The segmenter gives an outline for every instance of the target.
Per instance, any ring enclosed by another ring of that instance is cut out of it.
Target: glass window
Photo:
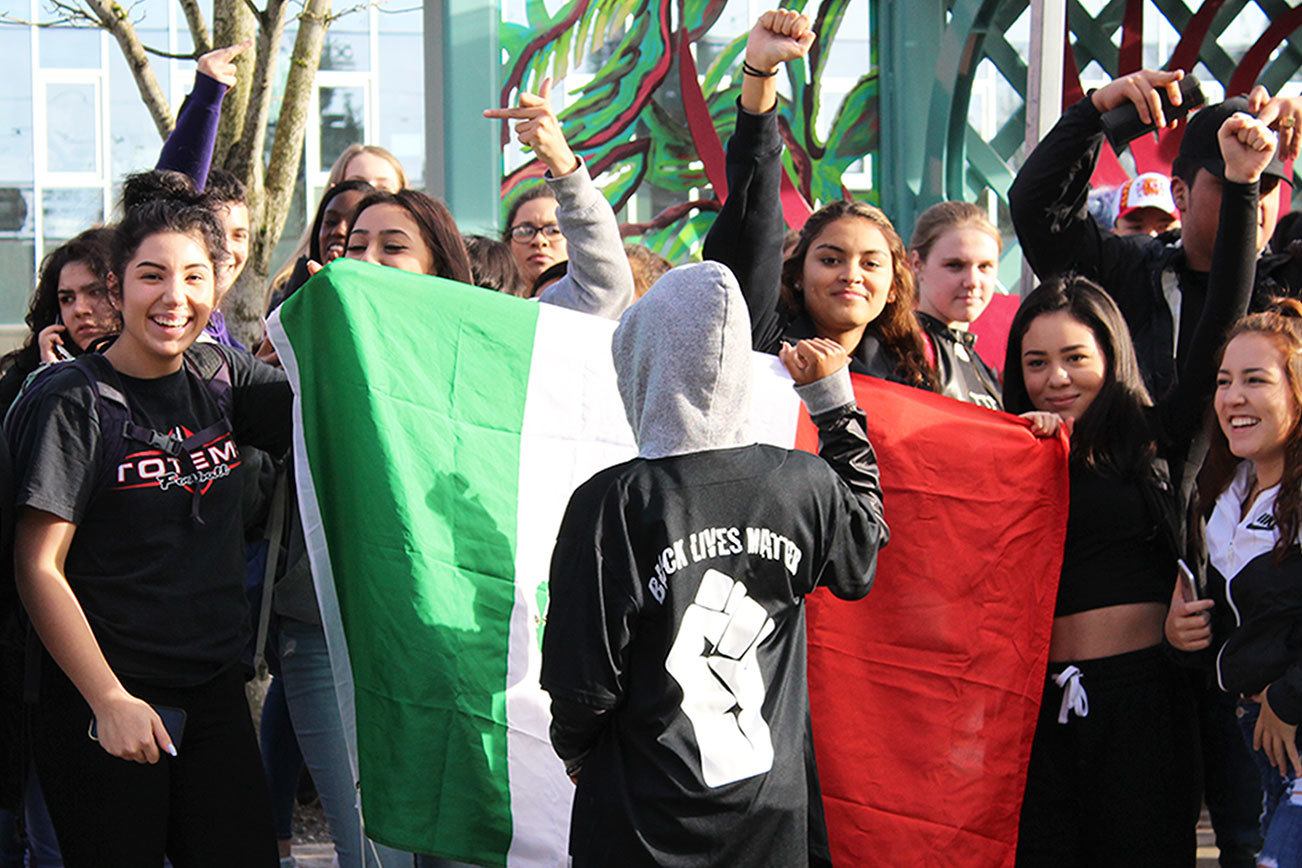
[[[110,51],[109,93],[110,107],[110,141],[111,177],[116,180],[129,173],[148,170],[156,164],[162,143],[154,123],[140,96],[134,80],[124,59],[119,51]],[[142,39],[148,44],[167,44],[165,31],[141,31]],[[168,64],[155,62],[154,69],[164,93],[168,93]]]
[[[0,148],[0,181],[29,181],[33,175],[32,81],[30,68],[31,56],[31,41],[29,28],[5,25],[0,27],[0,56],[6,58],[5,71],[6,87],[0,89],[0,141],[4,141],[4,147]]]
[[[97,172],[97,129],[98,109],[95,84],[49,83],[45,89],[47,141],[47,170],[53,172]]]
[[[57,27],[40,29],[40,59],[42,68],[70,68],[93,69],[101,66],[101,30],[89,28],[72,28]]]
[[[0,323],[22,323],[34,282],[34,191],[29,187],[11,187],[0,187]]]
[[[424,187],[423,167],[425,144],[424,115],[424,76],[420,32],[382,32],[379,37],[379,110],[380,144],[394,153],[406,170],[410,186]],[[397,15],[380,17],[381,26],[388,25]],[[419,18],[419,10],[414,15]]]
[[[34,196],[32,188],[0,187],[0,236],[16,233],[31,236],[34,230],[32,201]]]
[[[103,191],[99,188],[74,188],[70,189],[45,189],[42,196],[43,231],[46,252],[93,225],[103,222]]]
[[[0,323],[15,324],[23,322],[34,285],[34,242],[30,239],[0,237],[0,274],[5,278],[0,291]]]
[[[376,4],[378,23],[378,28],[381,34],[390,33],[410,33],[419,35],[423,33],[424,17],[424,11],[421,4],[403,5],[399,7],[395,4]],[[508,2],[503,4],[503,10],[512,4]],[[512,20],[503,12],[503,20]]]
[[[367,15],[357,14],[344,19],[352,26],[344,27],[342,22],[331,27],[327,33],[322,53],[320,70],[368,70],[371,65],[369,28],[366,27]]]
[[[329,171],[337,157],[352,143],[365,141],[365,88],[359,87],[323,87],[319,88],[320,160],[319,171]]]

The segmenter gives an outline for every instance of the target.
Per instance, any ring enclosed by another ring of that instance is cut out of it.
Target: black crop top
[[[1070,474],[1070,507],[1063,563],[1054,616],[1062,616],[1119,604],[1168,601],[1174,585],[1175,558],[1146,500],[1138,480],[1106,476],[1074,465]]]

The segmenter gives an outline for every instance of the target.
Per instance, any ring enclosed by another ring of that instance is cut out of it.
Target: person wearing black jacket
[[[1157,89],[1166,89],[1173,103],[1180,104],[1178,83],[1184,73],[1144,70],[1113,81],[1070,107],[1028,157],[1008,192],[1011,216],[1025,259],[1042,281],[1068,270],[1097,282],[1117,302],[1131,331],[1145,383],[1157,397],[1168,392],[1184,362],[1189,339],[1208,295],[1208,273],[1217,236],[1220,192],[1224,181],[1224,167],[1215,138],[1224,120],[1239,110],[1257,115],[1281,134],[1280,153],[1263,174],[1256,235],[1248,241],[1253,258],[1262,252],[1274,228],[1279,206],[1278,179],[1286,179],[1280,159],[1296,159],[1302,122],[1302,99],[1269,98],[1264,88],[1257,87],[1249,98],[1237,98],[1193,113],[1172,166],[1172,189],[1183,220],[1180,239],[1119,236],[1100,228],[1086,213],[1089,184],[1103,141],[1101,113],[1134,102],[1145,123],[1156,118],[1159,127],[1167,126],[1158,106]],[[1258,262],[1255,274],[1257,303],[1276,295],[1293,293],[1276,279],[1288,257],[1265,256]]]
[[[916,221],[910,244],[910,261],[918,291],[917,319],[932,348],[940,391],[948,397],[998,410],[1003,406],[999,376],[976,351],[976,338],[969,327],[986,309],[994,293],[1002,238],[983,210],[972,203],[945,201],[926,209]]]
[[[833,202],[810,216],[790,257],[784,263],[782,253],[785,234],[781,205],[782,141],[778,126],[776,77],[779,65],[804,56],[815,38],[806,17],[785,9],[763,14],[748,37],[736,128],[727,150],[728,197],[705,239],[703,257],[727,265],[737,278],[750,311],[754,350],[775,354],[784,340],[824,337],[840,343],[850,355],[850,370],[935,391],[935,375],[927,360],[923,335],[913,316],[914,286],[903,244],[888,218],[877,208],[861,202]]]
[[[1118,306],[1093,281],[1070,274],[1042,285],[1026,297],[1012,325],[1005,368],[1005,405],[1012,413],[1032,409],[1055,412],[1071,424],[1070,508],[1044,695],[1030,759],[1018,841],[1018,865],[1191,865],[1200,795],[1194,709],[1185,679],[1162,650],[1163,626],[1183,535],[1178,475],[1215,384],[1214,351],[1232,322],[1246,310],[1252,282],[1252,238],[1260,175],[1273,153],[1275,136],[1259,121],[1241,113],[1225,121],[1218,134],[1226,175],[1207,303],[1194,331],[1184,371],[1175,388],[1152,403],[1140,378],[1136,355]]]
[[[821,435],[819,456],[754,443],[750,430],[751,343],[747,310],[732,274],[710,262],[674,268],[625,314],[611,344],[619,388],[638,447],[638,458],[597,473],[574,492],[562,521],[549,575],[551,600],[543,641],[541,683],[552,697],[552,743],[577,785],[569,843],[574,866],[806,865],[808,857],[807,800],[818,796],[807,775],[808,705],[803,597],[822,585],[844,600],[867,595],[875,574],[878,550],[888,539],[876,461],[852,392],[844,349],[828,339],[804,340],[780,353]]]
[[[1208,599],[1197,600],[1177,585],[1166,624],[1166,636],[1175,648],[1209,657],[1220,688],[1238,697],[1239,721],[1246,742],[1252,746],[1266,798],[1261,824],[1265,843],[1257,862],[1270,865],[1295,865],[1302,861],[1302,768],[1297,745],[1297,727],[1302,721],[1302,638],[1297,634],[1302,612],[1300,529],[1302,525],[1302,382],[1297,373],[1302,362],[1302,301],[1281,298],[1274,309],[1248,316],[1235,326],[1220,359],[1215,403],[1216,421],[1207,468],[1198,483],[1207,552]]]

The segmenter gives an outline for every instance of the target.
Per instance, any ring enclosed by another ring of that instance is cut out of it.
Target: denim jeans
[[[25,791],[24,815],[30,864],[36,868],[62,868],[63,862],[53,824],[48,811],[35,768],[29,768]]]
[[[270,792],[277,837],[283,841],[293,837],[293,812],[299,779],[304,763],[293,729],[284,692],[283,677],[273,677],[263,703],[260,733],[260,750]]]
[[[279,621],[278,646],[283,687],[300,750],[312,776],[330,827],[339,868],[410,868],[413,856],[363,839],[358,801],[324,633],[321,626],[285,618]]]
[[[1272,766],[1262,750],[1253,750],[1253,756],[1261,777],[1264,794],[1261,822],[1264,845],[1257,861],[1268,868],[1288,868],[1302,864],[1302,778],[1296,778],[1291,769],[1283,773]],[[1259,717],[1260,707],[1255,701],[1240,701],[1238,708],[1238,717],[1241,730],[1250,747],[1256,723]]]

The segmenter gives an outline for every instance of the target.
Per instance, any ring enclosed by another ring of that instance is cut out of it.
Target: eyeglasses
[[[515,241],[523,243],[531,242],[540,231],[549,241],[553,241],[561,237],[561,230],[558,224],[552,223],[540,227],[529,223],[523,223],[511,227],[510,232],[511,238]]]

